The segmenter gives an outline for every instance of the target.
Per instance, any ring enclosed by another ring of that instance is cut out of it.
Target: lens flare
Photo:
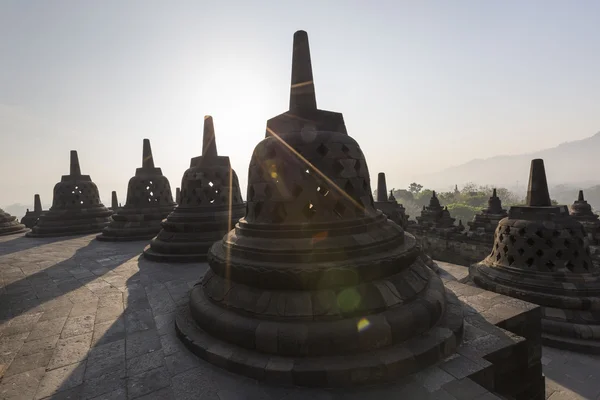
[[[369,328],[370,324],[370,323],[367,318],[362,317],[358,322],[357,325],[358,332],[361,332]]]
[[[342,291],[338,294],[337,299],[338,305],[343,312],[350,312],[355,310],[359,305],[361,301],[361,297],[357,290],[353,288],[347,288]]]

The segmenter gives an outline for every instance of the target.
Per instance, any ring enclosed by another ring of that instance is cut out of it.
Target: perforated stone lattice
[[[488,260],[497,265],[524,268],[544,272],[561,272],[568,271],[576,273],[586,273],[594,269],[589,256],[589,248],[584,245],[584,232],[583,227],[568,227],[556,226],[554,230],[543,227],[541,223],[532,221],[528,222],[520,221],[519,226],[509,225],[504,219],[498,226],[495,232],[493,248]]]
[[[358,144],[350,136],[331,132],[320,132],[307,140],[306,136],[296,134],[283,138],[294,151],[273,136],[264,140],[256,147],[251,160],[249,171],[248,199],[246,218],[247,222],[285,224],[316,222],[329,222],[344,219],[364,216],[375,211],[370,185],[369,174],[365,158]]]
[[[61,182],[55,185],[54,190],[53,203],[52,208],[57,209],[85,208],[97,206],[101,204],[97,186],[91,181],[71,181],[67,182]]]
[[[172,206],[173,198],[170,186],[167,178],[163,176],[157,176],[150,178],[142,178],[135,176],[129,180],[126,204],[128,206],[140,207],[157,206]]]
[[[180,206],[185,207],[208,206],[224,206],[229,204],[229,197],[231,192],[231,198],[232,204],[242,204],[243,202],[239,188],[239,184],[237,174],[232,170],[225,168],[190,168],[184,174],[182,181]],[[230,172],[231,170],[231,187],[230,184]]]

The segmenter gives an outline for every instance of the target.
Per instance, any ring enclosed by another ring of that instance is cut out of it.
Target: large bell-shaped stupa
[[[221,238],[244,214],[244,206],[236,173],[231,167],[229,157],[217,155],[213,118],[207,115],[204,120],[203,145],[202,155],[191,160],[189,169],[185,171],[182,179],[180,203],[162,224],[162,228],[143,253],[149,260],[171,262],[189,262],[205,260],[208,250],[213,243]]]
[[[415,238],[375,209],[366,160],[357,142],[348,135],[342,114],[317,109],[307,33],[299,30],[294,37],[290,110],[267,121],[266,136],[254,149],[249,168],[246,214],[224,238],[212,246],[208,255],[210,268],[202,280],[190,293],[189,310],[178,315],[176,325],[179,336],[197,355],[212,363],[235,372],[272,382],[314,386],[344,386],[388,381],[422,369],[452,354],[459,344],[463,324],[462,309],[455,296],[445,290],[441,280],[424,262]]]
[[[542,306],[542,340],[549,345],[575,350],[600,353],[600,269],[592,263],[583,225],[570,215],[566,205],[551,205],[543,160],[534,159],[531,166],[526,206],[511,206],[507,217],[500,221],[494,235],[494,243],[492,251],[486,259],[470,267],[470,277],[479,286],[485,289],[521,299]]]
[[[47,212],[40,216],[37,223],[27,235],[29,237],[45,237],[97,233],[108,225],[112,212],[101,203],[98,188],[88,175],[82,175],[77,152],[72,150],[70,154],[70,174],[62,176],[61,181],[54,186],[53,205]]]
[[[136,169],[135,175],[129,180],[126,203],[124,207],[116,209],[112,217],[112,221],[97,238],[98,240],[111,241],[122,241],[145,240],[153,238],[161,229],[161,222],[175,207],[169,182],[159,167],[155,167],[149,139],[144,139],[143,144],[142,167]]]
[[[1,209],[0,210],[0,236],[8,235],[27,232],[28,230],[26,226],[18,221],[18,219],[14,216],[13,216]]]

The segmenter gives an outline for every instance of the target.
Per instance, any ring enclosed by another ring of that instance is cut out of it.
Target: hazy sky
[[[214,116],[219,154],[230,156],[245,193],[249,160],[254,147],[264,136],[266,119],[287,110],[293,33],[300,28],[309,33],[318,108],[343,112],[349,133],[363,148],[374,182],[378,171],[386,171],[389,188],[407,186],[413,177],[477,158],[532,151],[592,135],[600,129],[600,2],[594,0],[422,1],[334,1],[157,1],[145,0],[49,1],[0,0],[0,207],[18,202],[32,203],[33,193],[41,193],[43,203],[51,203],[52,187],[69,168],[69,150],[78,149],[83,174],[90,174],[100,189],[103,202],[110,203],[110,190],[116,190],[124,204],[127,182],[141,164],[142,138],[151,139],[156,165],[161,167],[175,190],[191,158],[200,154],[203,115]]]

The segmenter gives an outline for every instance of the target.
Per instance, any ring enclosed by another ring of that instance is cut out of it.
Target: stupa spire
[[[292,65],[290,96],[290,102],[289,106],[290,110],[305,109],[317,109],[310,52],[308,36],[306,31],[300,30],[294,33]]]
[[[81,175],[81,171],[78,156],[78,154],[76,150],[71,150],[70,153],[70,175],[73,176],[79,176]]]
[[[579,190],[578,197],[578,201],[584,201],[584,197],[583,190]]]
[[[112,191],[111,196],[111,207],[113,211],[116,211],[119,207],[119,205],[116,191]]]
[[[495,188],[493,188],[493,192],[492,197],[496,198],[497,196],[497,189]]]
[[[35,194],[34,197],[34,212],[36,213],[40,213],[42,212],[42,208],[40,196],[39,194]]]
[[[212,156],[216,157],[218,155],[216,146],[214,125],[212,116],[206,115],[204,118],[203,139],[203,143],[202,156]]]
[[[387,189],[385,173],[381,172],[378,175],[377,197],[377,201],[379,202],[383,202],[388,201],[387,194]]]
[[[143,151],[142,168],[155,168],[152,151],[151,146],[149,139],[144,139],[143,142]]]
[[[534,159],[531,163],[530,174],[526,202],[527,206],[540,207],[548,207],[552,205],[550,198],[543,159]]]

